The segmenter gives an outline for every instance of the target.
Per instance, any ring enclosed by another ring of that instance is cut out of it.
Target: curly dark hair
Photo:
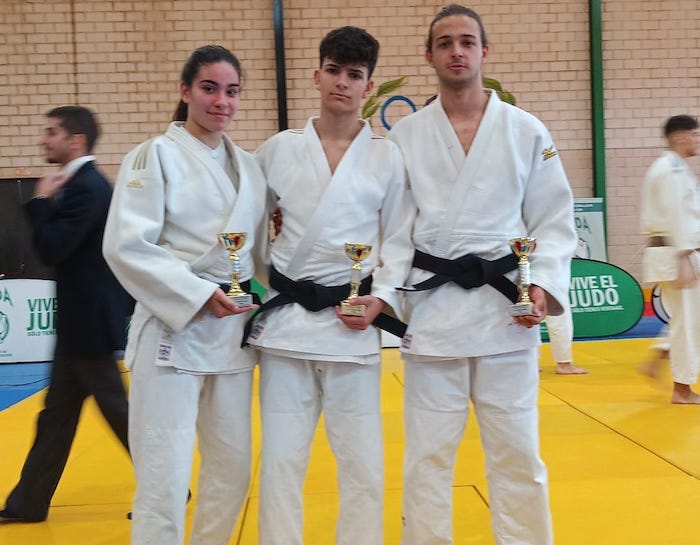
[[[323,64],[324,59],[331,59],[340,65],[356,64],[368,67],[368,78],[372,74],[378,60],[379,42],[364,29],[350,26],[345,26],[331,31],[322,39],[319,47],[320,65]]]

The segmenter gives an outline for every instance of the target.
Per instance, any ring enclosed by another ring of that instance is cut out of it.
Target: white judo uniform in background
[[[470,400],[474,403],[486,457],[486,468],[494,534],[498,545],[549,545],[552,541],[546,469],[539,455],[537,399],[539,327],[528,329],[514,323],[508,312],[512,302],[489,285],[467,290],[451,282],[431,290],[405,294],[408,330],[400,348],[405,362],[405,395],[406,455],[404,469],[404,545],[452,544],[452,490],[455,455],[466,425]],[[537,247],[531,258],[531,282],[547,291],[549,313],[559,314],[568,296],[570,261],[576,246],[572,194],[556,149],[544,125],[529,113],[500,101],[493,91],[467,155],[439,100],[398,122],[387,136],[401,147],[418,212],[412,237],[417,250],[450,260],[470,253],[492,261],[510,253],[509,239],[528,235],[537,239]],[[413,268],[409,283],[413,285],[432,276],[430,272]],[[507,274],[515,282],[517,270]]]
[[[642,186],[641,215],[642,231],[650,237],[662,237],[668,246],[675,248],[679,252],[690,251],[700,248],[700,189],[697,179],[687,163],[675,152],[667,150],[648,169]],[[674,382],[689,385],[697,384],[700,365],[700,336],[697,329],[700,319],[700,282],[689,288],[680,289],[672,282],[661,282],[663,300],[671,317],[669,329],[670,363]]]
[[[138,146],[124,158],[115,188],[104,240],[104,255],[118,279],[137,301],[129,332],[125,361],[132,371],[130,394],[129,437],[137,480],[132,533],[132,545],[150,544],[176,545],[183,542],[185,503],[190,477],[196,435],[201,457],[196,513],[191,544],[225,545],[229,540],[248,489],[250,470],[250,400],[255,351],[238,348],[248,313],[220,318],[198,312],[220,284],[230,282],[228,252],[217,243],[218,232],[248,232],[247,242],[239,252],[243,281],[250,278],[254,269],[252,249],[266,227],[265,180],[255,158],[224,138],[218,150],[210,149],[176,122],[165,133]]]
[[[559,315],[548,315],[545,320],[548,332],[552,357],[555,363],[571,363],[573,360],[573,348],[572,346],[574,329],[572,312],[569,303],[563,306],[563,313]]]
[[[362,331],[348,329],[337,317],[332,307],[313,313],[294,303],[267,311],[259,319],[248,342],[261,349],[261,398],[263,433],[260,499],[260,545],[300,545],[302,541],[302,488],[307,467],[310,445],[319,416],[323,410],[328,439],[338,462],[340,510],[337,532],[338,545],[379,545],[382,541],[383,481],[383,455],[379,404],[380,338],[375,326]],[[415,208],[407,190],[402,156],[394,144],[373,135],[367,122],[349,146],[333,175],[311,118],[303,131],[289,130],[272,137],[256,153],[283,215],[283,228],[270,249],[272,266],[294,281],[309,280],[327,287],[348,284],[352,262],[345,254],[344,245],[349,242],[373,245],[369,258],[362,262],[363,277],[373,273],[372,295],[382,299],[400,315],[400,295],[394,288],[404,284],[413,255],[410,234]],[[272,288],[265,297],[269,300],[277,294]]]

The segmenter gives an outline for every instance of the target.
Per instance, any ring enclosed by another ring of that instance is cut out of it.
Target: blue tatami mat
[[[621,339],[644,338],[653,338],[659,335],[662,329],[665,324],[657,316],[643,316],[635,326],[624,332],[617,335],[604,337],[584,338],[576,338],[576,340],[612,340]]]
[[[15,364],[0,364],[0,409],[1,411],[35,393],[48,385],[50,369],[50,363],[19,363]]]

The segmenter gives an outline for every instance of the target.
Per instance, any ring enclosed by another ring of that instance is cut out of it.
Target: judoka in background
[[[645,260],[643,276],[652,281],[659,280],[664,302],[671,317],[668,336],[671,373],[674,381],[671,399],[673,404],[700,404],[700,395],[691,389],[697,382],[700,369],[700,336],[697,329],[700,322],[700,287],[698,265],[700,261],[700,191],[697,178],[687,160],[700,153],[700,131],[697,119],[688,115],[683,114],[668,118],[663,131],[669,148],[649,167],[643,182],[641,197],[641,222],[642,232],[647,235],[650,248],[669,248],[673,255],[664,254],[663,262],[655,263]],[[655,269],[667,268],[670,263],[676,265],[676,279],[655,278]],[[656,374],[658,362],[645,370],[649,374]]]

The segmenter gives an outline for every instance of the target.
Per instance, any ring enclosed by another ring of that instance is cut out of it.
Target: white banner
[[[0,283],[0,363],[35,362],[52,361],[55,342],[55,322],[57,306],[54,281],[33,279],[2,279]]]
[[[577,234],[578,234],[578,246],[576,252],[576,257],[586,259],[592,259],[606,262],[607,258],[603,210],[603,198],[576,198],[574,204],[574,216]]]

